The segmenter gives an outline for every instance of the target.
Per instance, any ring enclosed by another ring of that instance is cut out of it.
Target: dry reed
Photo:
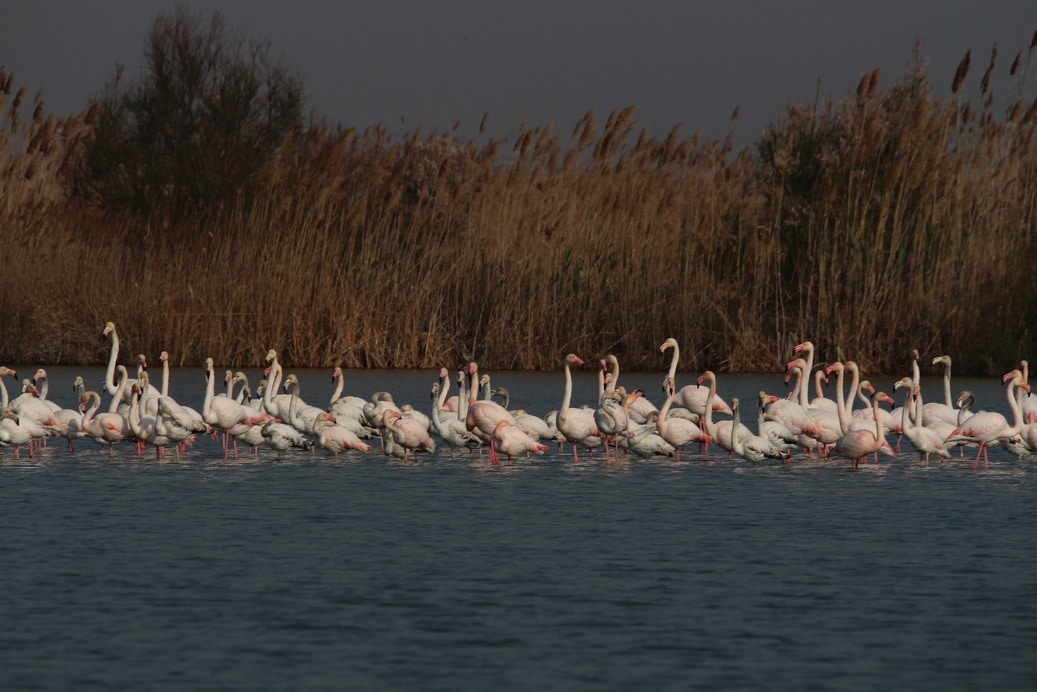
[[[953,78],[953,100],[935,98],[919,63],[884,89],[877,71],[864,75],[852,96],[790,106],[751,151],[733,152],[729,143],[682,137],[677,127],[660,140],[638,127],[633,106],[610,113],[603,124],[588,112],[565,143],[551,126],[523,127],[511,145],[499,139],[481,144],[417,132],[396,139],[376,127],[364,132],[315,125],[298,141],[285,142],[264,174],[264,192],[258,202],[152,219],[113,214],[68,193],[68,172],[90,127],[90,114],[64,119],[47,116],[38,102],[23,121],[25,90],[0,71],[0,218],[5,270],[0,285],[0,307],[7,326],[0,362],[99,363],[107,352],[99,331],[109,319],[118,325],[127,353],[169,351],[176,365],[200,364],[206,356],[228,365],[259,365],[267,349],[276,347],[292,366],[432,368],[476,359],[494,369],[554,369],[569,350],[589,357],[615,352],[628,368],[661,368],[658,344],[671,335],[682,345],[682,369],[781,370],[794,342],[812,338],[825,358],[854,358],[871,371],[901,372],[912,348],[956,356],[956,373],[996,373],[1034,352],[1034,285],[1024,260],[1036,249],[1037,173],[1036,105],[1024,103],[1025,81],[1000,113],[985,75],[976,106],[963,96],[968,54]],[[1034,46],[1012,66],[1012,74],[1024,75]]]

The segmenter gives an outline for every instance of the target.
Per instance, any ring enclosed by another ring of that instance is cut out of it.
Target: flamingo
[[[129,423],[131,431],[136,438],[143,443],[154,445],[156,452],[156,459],[161,458],[165,446],[175,441],[173,437],[167,436],[165,428],[160,422],[157,416],[146,415],[145,407],[142,395],[143,387],[138,378],[138,383],[133,384],[131,388],[131,402],[129,412]],[[179,446],[176,453],[179,460]]]
[[[944,365],[943,380],[944,403],[932,402],[923,404],[921,425],[930,426],[933,422],[938,421],[957,426],[959,409],[953,403],[951,384],[952,358],[948,355],[943,355],[933,358],[932,365]]]
[[[114,322],[109,321],[106,324],[102,334],[102,338],[110,335],[111,343],[111,347],[104,385],[105,391],[110,396],[114,396],[117,390],[117,385],[115,378],[116,363],[118,356],[120,343]],[[123,393],[124,399],[123,403],[130,404],[132,393],[132,386],[137,380],[130,380]],[[158,395],[158,390],[151,386],[151,389],[145,393],[147,397]]]
[[[645,424],[629,429],[619,440],[620,445],[642,458],[649,458],[655,456],[675,456],[676,448],[665,440],[658,432],[656,423],[659,415],[658,411],[649,414]]]
[[[548,447],[534,439],[511,422],[505,419],[501,419],[494,429],[492,437],[492,447],[494,451],[494,458],[493,463],[499,463],[499,455],[503,453],[508,457],[508,463],[512,463],[513,457],[524,452],[529,453],[542,454],[548,451]]]
[[[977,469],[980,456],[984,457],[984,470],[989,468],[987,448],[991,443],[1020,434],[1022,414],[1014,394],[1014,387],[1019,386],[1029,387],[1022,382],[1022,374],[1018,369],[1005,374],[1002,382],[1006,383],[1006,396],[1009,406],[1015,417],[1015,424],[1011,426],[1001,413],[989,411],[980,411],[966,418],[946,440],[945,444],[965,442],[975,442],[979,447],[972,469]],[[959,399],[959,407],[962,402],[963,394]]]
[[[82,426],[84,433],[92,438],[100,444],[107,445],[109,449],[109,458],[113,458],[113,444],[128,439],[132,434],[127,419],[116,413],[105,412],[97,413],[102,401],[100,395],[97,391],[88,391],[81,395],[80,406],[86,409],[82,421]],[[119,385],[125,387],[125,377]],[[121,392],[117,395],[121,398]]]
[[[202,417],[205,423],[235,438],[234,449],[235,458],[237,458],[236,440],[245,434],[252,426],[260,426],[274,418],[268,414],[237,402],[229,397],[215,397],[215,372],[213,360],[210,356],[204,363],[206,383],[206,389],[203,402]],[[224,444],[225,455],[227,452],[226,438]],[[250,437],[255,440],[255,432]]]
[[[0,443],[13,446],[15,459],[19,459],[19,450],[24,445],[29,444],[28,453],[30,458],[34,457],[32,443],[35,438],[35,424],[30,421],[22,421],[9,402],[0,409]]]
[[[467,412],[465,420],[466,429],[488,445],[491,441],[493,433],[499,420],[507,420],[514,425],[516,421],[513,415],[505,408],[494,401],[487,399],[476,399],[477,384],[479,380],[477,363],[471,362],[468,368],[469,380],[468,401]]]
[[[631,421],[640,424],[645,424],[649,415],[653,412],[658,412],[657,407],[645,397],[643,391],[641,395],[632,401],[628,408],[628,416]],[[608,354],[605,359],[607,369],[611,376],[610,389],[615,389],[618,385],[620,370],[618,358],[613,354]]]
[[[816,423],[803,406],[797,401],[784,398],[777,398],[766,406],[765,419],[779,422],[795,435],[800,444],[809,450],[812,446],[816,446],[816,439],[819,433]]]
[[[876,454],[885,442],[883,432],[877,411],[880,403],[884,402],[892,404],[893,400],[884,392],[878,391],[871,396],[871,403],[874,414],[873,423],[874,431],[866,429],[854,429],[847,432],[837,441],[830,451],[830,456],[846,458],[852,460],[852,468],[856,469],[862,459],[872,454]]]
[[[577,443],[589,450],[601,446],[604,442],[603,436],[599,435],[592,411],[579,408],[571,408],[572,382],[571,368],[582,366],[585,362],[575,354],[569,353],[564,360],[565,386],[562,404],[557,412],[556,421],[559,432],[572,444],[574,462],[578,460]]]
[[[716,374],[710,370],[706,370],[697,380],[697,384],[701,385],[705,381],[709,381],[707,397],[704,408],[703,427],[707,435],[721,447],[730,453],[734,452],[732,440],[750,433],[749,429],[744,426],[739,429],[734,428],[733,420],[713,421],[713,402],[716,397]]]
[[[769,405],[779,400],[777,396],[761,391],[758,394],[758,417],[757,422],[759,434],[769,441],[773,449],[783,456],[785,460],[789,458],[791,451],[796,446],[797,438],[785,425],[775,420],[766,419],[766,410]]]
[[[338,458],[339,453],[350,450],[355,450],[363,452],[371,452],[371,446],[363,441],[353,432],[337,424],[335,417],[329,413],[323,411],[317,416],[314,427],[318,445],[332,453],[334,457]]]
[[[730,437],[728,443],[734,453],[753,464],[758,463],[768,458],[784,459],[784,455],[774,450],[770,442],[763,437],[750,431],[746,434],[741,434],[739,430],[746,429],[741,424],[739,409],[739,399],[736,397],[731,399],[731,405],[733,413],[733,422],[729,431]]]
[[[165,404],[181,425],[188,428],[197,433],[207,433],[212,432],[211,427],[205,422],[201,413],[192,407],[179,403],[173,398],[169,396],[170,373],[169,356],[167,351],[161,351],[159,358],[162,363],[162,382],[160,392],[161,396],[170,399]],[[228,370],[227,375],[224,379],[227,384],[227,392],[226,396],[230,396],[232,392],[233,377]]]
[[[683,386],[676,394],[674,403],[699,415],[704,414],[705,404],[708,394],[708,388],[697,384]],[[675,382],[676,371],[679,358],[679,348],[676,340],[670,336],[659,348],[661,354],[672,348],[673,352],[667,376],[664,380],[664,392],[667,387],[667,381]],[[713,407],[715,412],[731,414],[731,408],[720,396],[714,396]],[[660,418],[663,417],[660,411]]]
[[[264,442],[277,452],[278,460],[284,451],[295,448],[306,450],[312,450],[313,443],[295,428],[290,425],[278,422],[272,418],[262,424],[260,429]]]
[[[922,425],[916,425],[912,418],[920,417],[921,411],[917,404],[917,398],[920,394],[920,387],[912,378],[906,377],[894,383],[894,389],[906,388],[905,401],[901,413],[901,426],[902,432],[918,453],[920,458],[928,464],[930,454],[935,454],[940,458],[949,458],[950,454],[941,436],[935,431]]]
[[[690,421],[684,418],[668,416],[676,396],[675,385],[672,379],[666,378],[665,383],[667,396],[662,407],[657,414],[656,425],[659,435],[668,443],[674,447],[676,459],[680,462],[680,450],[683,446],[692,442],[708,445],[712,440],[709,434]]]
[[[448,393],[449,379],[449,374],[446,368],[440,368],[438,381],[433,385],[432,392],[433,403],[431,419],[436,433],[451,447],[451,453],[455,448],[465,447],[470,449],[481,446],[481,441],[473,434],[468,431],[464,422],[457,417],[456,412],[450,412],[444,405]]]
[[[629,426],[630,420],[628,412],[629,403],[624,388],[620,387],[604,394],[598,408],[594,410],[593,416],[598,429],[605,437],[606,460],[608,459],[609,445],[612,444],[615,450],[615,457],[618,461],[619,435],[626,432]],[[640,390],[636,390],[634,399],[638,398]]]
[[[314,428],[319,415],[326,412],[318,407],[306,404],[302,399],[299,393],[300,385],[297,377],[294,373],[290,373],[283,383],[285,391],[291,390],[288,422],[303,433],[311,435],[315,434]]]
[[[267,386],[264,391],[263,404],[264,408],[268,414],[282,421],[290,420],[291,395],[278,393],[281,385],[282,369],[279,363],[276,350],[270,349],[266,355],[269,371]]]
[[[436,449],[435,443],[429,435],[427,428],[416,421],[404,418],[399,410],[388,410],[383,417],[383,424],[389,437],[394,445],[400,447],[404,450],[404,460],[409,460],[410,453],[421,451],[434,453]]]
[[[1024,421],[1028,424],[1037,423],[1037,395],[1021,387],[1017,389],[1022,393],[1022,400],[1020,406]],[[1028,385],[1028,360],[1020,360],[1020,367],[1022,374],[1022,380],[1024,384]]]

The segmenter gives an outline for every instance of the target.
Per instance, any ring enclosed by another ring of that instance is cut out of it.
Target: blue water
[[[909,451],[851,472],[848,462],[750,466],[720,453],[614,464],[556,454],[494,468],[483,457],[444,453],[413,464],[355,452],[336,461],[321,453],[261,454],[258,461],[225,461],[217,443],[201,439],[178,463],[119,449],[113,462],[95,444],[80,440],[74,454],[54,440],[32,459],[0,450],[0,686],[4,689],[298,688],[455,690],[460,689],[1037,689],[1037,543],[1032,519],[1037,478],[1033,462],[992,451],[990,471],[973,471],[969,460],[921,465]],[[513,395],[556,406],[562,389],[556,373],[548,377],[505,376]],[[397,373],[403,398],[426,410],[428,373]],[[727,378],[739,397],[781,382],[772,377]],[[997,384],[972,383],[982,402],[999,396]],[[383,389],[355,374],[362,391]],[[581,376],[576,390],[585,395],[594,383]],[[306,386],[328,388],[315,372]]]

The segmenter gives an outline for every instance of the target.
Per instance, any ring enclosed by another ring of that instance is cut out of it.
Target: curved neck
[[[332,404],[339,399],[344,388],[344,377],[342,371],[338,370],[335,375],[335,387],[331,396],[330,401]]]
[[[100,395],[95,392],[88,392],[86,396],[89,401],[91,402],[83,416],[82,424],[84,427],[92,422],[101,402]]]
[[[467,386],[467,379],[463,371],[462,371],[458,381],[459,390],[457,415],[459,420],[463,421],[466,419],[469,405]]]
[[[871,401],[875,426],[875,436],[876,442],[882,438],[882,431],[879,416],[879,400],[877,393],[872,395]]]
[[[279,390],[281,381],[281,367],[275,358],[271,363],[267,386],[264,391],[264,403],[267,408],[267,412],[273,415],[276,412],[272,410],[274,394]]]
[[[902,430],[905,432],[913,428],[911,416],[910,412],[913,404],[913,390],[917,385],[905,386],[906,393],[904,403],[902,409],[902,415],[901,422]]]
[[[115,381],[115,371],[119,348],[119,340],[116,331],[113,329],[110,334],[111,338],[111,347],[104,385],[107,393],[111,396],[115,395],[117,388]]]
[[[208,362],[206,370],[206,388],[203,403],[202,413],[203,417],[208,417],[211,411],[211,407],[214,396],[215,389],[214,380],[214,369],[211,362]]]
[[[675,341],[672,345],[673,352],[667,375],[668,379],[673,380],[675,377],[679,356],[679,349]]]
[[[732,406],[733,422],[731,428],[731,437],[729,443],[733,451],[741,456],[744,452],[744,446],[741,439],[736,433],[741,424],[740,419],[739,407],[738,402],[732,402]]]
[[[569,408],[570,408],[572,389],[572,376],[570,366],[567,359],[564,364],[565,384],[563,399],[558,415],[561,417],[566,416]]]
[[[717,438],[716,427],[713,421],[712,414],[716,391],[716,380],[713,371],[709,371],[705,374],[709,381],[709,388],[705,404],[704,419],[703,417],[705,433],[715,439]]]
[[[610,381],[607,384],[607,391],[612,392],[618,384],[618,380],[620,372],[619,367],[618,358],[611,356],[606,359],[611,377]]]
[[[440,391],[435,403],[435,409],[440,410],[445,406],[445,402],[447,398],[449,387],[449,379],[448,374],[444,371],[439,378]]]
[[[846,411],[849,416],[853,409],[854,397],[857,396],[860,380],[860,373],[856,363],[850,361],[844,365],[852,371],[852,375],[849,389],[845,392]]]
[[[109,408],[109,413],[117,413],[119,405],[123,402],[125,395],[125,391],[128,384],[128,372],[125,367],[120,367],[119,372],[120,376],[118,384],[114,393],[113,393]]]
[[[836,399],[837,411],[841,432],[845,434],[848,430],[850,425],[850,418],[844,395],[844,377],[845,365],[840,365],[836,367],[837,378],[836,389]]]
[[[38,378],[42,383],[39,389],[39,394],[38,398],[42,401],[46,401],[47,395],[49,391],[49,384],[47,376],[44,374]]]

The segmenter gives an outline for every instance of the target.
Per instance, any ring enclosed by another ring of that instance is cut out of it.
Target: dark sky
[[[553,123],[566,136],[589,108],[603,121],[610,110],[636,103],[638,122],[660,137],[679,123],[687,136],[698,130],[711,139],[725,136],[735,107],[741,110],[734,132],[739,147],[754,140],[790,100],[812,100],[820,78],[822,94],[841,96],[853,90],[862,74],[880,66],[884,85],[902,73],[918,40],[929,63],[928,73],[939,94],[947,94],[956,65],[971,47],[973,61],[965,91],[974,94],[995,43],[1000,48],[994,97],[1004,102],[1009,95],[1008,67],[1017,51],[1026,49],[1037,26],[1037,1],[974,2],[873,0],[869,2],[740,0],[724,2],[646,1],[569,2],[466,0],[369,2],[226,0],[186,3],[190,8],[220,9],[230,25],[254,37],[270,37],[275,53],[303,76],[311,109],[329,122],[360,128],[379,122],[398,132],[422,125],[426,131],[445,131],[460,119],[462,135],[474,135],[487,110],[489,135],[512,136],[524,118],[534,125]],[[173,10],[175,2],[17,0],[5,4],[0,29],[0,63],[33,91],[41,90],[50,112],[63,114],[84,108],[89,96],[98,92],[120,61],[132,75],[142,64],[143,40],[155,15]]]

